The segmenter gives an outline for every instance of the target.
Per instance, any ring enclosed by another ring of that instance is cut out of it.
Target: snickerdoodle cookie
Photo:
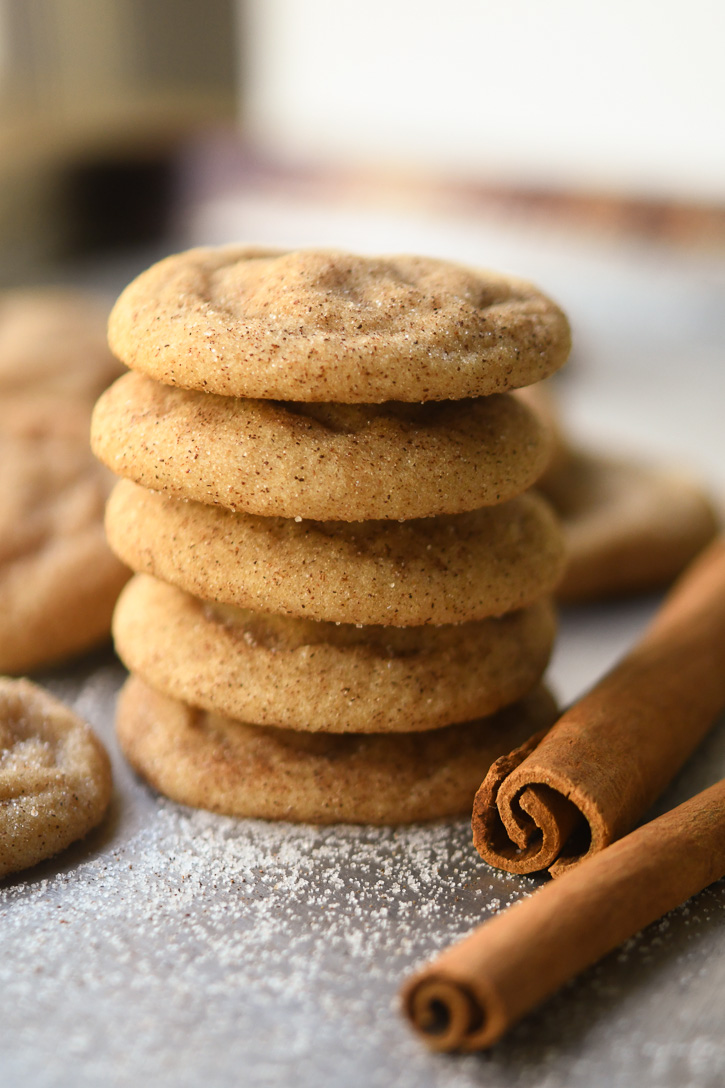
[[[539,730],[552,724],[557,714],[552,698],[541,689],[491,718],[419,734],[387,735],[334,735],[258,727],[192,708],[158,693],[136,677],[131,677],[120,694],[116,727],[121,747],[132,765],[151,784],[175,801],[229,815],[322,823],[340,822],[383,824],[412,822],[468,814],[481,780],[494,760]]]
[[[60,410],[57,399],[27,396],[0,405],[0,672],[20,673],[85,650],[108,637],[114,602],[129,573],[107,547],[103,528],[103,509],[113,478],[92,456],[88,443],[88,409],[81,404],[65,403]]]
[[[168,387],[136,373],[126,374],[102,396],[94,411],[92,434],[93,451],[111,470],[144,486],[177,497],[260,515],[327,520],[408,519],[469,510],[507,500],[527,489],[545,469],[551,453],[547,430],[526,406],[508,394],[470,400],[422,404],[387,403],[383,405],[306,404],[225,397]]]
[[[19,289],[0,292],[0,401],[20,395],[62,398],[89,405],[121,372],[122,368],[108,348],[106,330],[109,307],[102,299],[86,292],[62,288],[45,287]]]
[[[548,660],[555,633],[554,613],[548,600],[505,616],[466,624],[416,628],[366,627],[298,619],[208,604],[146,575],[136,575],[122,593],[114,617],[115,648],[128,668],[159,690],[195,706],[252,723],[314,731],[343,732],[402,732],[426,730],[487,715],[521,698],[540,680]]]
[[[566,459],[546,475],[541,484],[560,517],[566,541],[567,564],[556,594],[563,601],[585,601],[659,588],[671,581],[718,532],[718,517],[702,486],[683,472],[572,449]]]
[[[28,681],[0,679],[0,878],[52,856],[83,836],[100,822],[109,803],[111,792],[111,774],[109,761],[105,751],[88,726],[60,702]]]
[[[410,521],[318,522],[235,514],[220,507],[171,499],[123,479],[116,485],[107,505],[106,528],[112,548],[134,571],[152,574],[201,598],[258,610],[336,622],[406,626],[467,622],[525,607],[550,592],[561,574],[565,557],[559,527],[547,503],[534,493],[526,493],[504,504],[456,515]]]
[[[528,283],[493,272],[472,270],[444,260],[413,256],[365,257],[327,250],[284,251],[244,247],[198,249],[168,257],[143,273],[124,290],[110,315],[109,345],[123,363],[164,383],[234,397],[349,403],[441,400],[483,396],[534,382],[559,369],[571,348],[567,319],[558,307]]]

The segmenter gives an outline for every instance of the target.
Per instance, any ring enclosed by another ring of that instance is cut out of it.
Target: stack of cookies
[[[528,489],[547,465],[548,433],[528,407],[505,391],[540,380],[564,363],[570,346],[566,317],[530,284],[436,260],[412,257],[362,258],[334,251],[196,250],[169,258],[145,272],[124,291],[110,318],[110,347],[131,370],[97,402],[91,439],[97,456],[122,477],[107,506],[107,532],[113,550],[137,573],[121,596],[113,622],[117,650],[132,674],[119,700],[117,731],[128,760],[156,787],[176,800],[228,814],[312,821],[403,822],[465,813],[490,762],[551,721],[555,708],[539,686],[555,634],[550,596],[564,565],[561,533],[548,505]]]

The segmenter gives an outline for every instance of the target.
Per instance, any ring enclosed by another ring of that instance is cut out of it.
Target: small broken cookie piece
[[[492,271],[471,269],[449,261],[415,256],[358,256],[333,250],[282,251],[238,246],[196,249],[166,258],[137,277],[118,298],[109,320],[109,346],[131,368],[167,384],[228,396],[312,402],[379,403],[386,401],[422,402],[485,396],[539,381],[564,364],[570,349],[570,329],[563,311],[531,284]]]
[[[109,804],[112,786],[110,763],[104,748],[86,724],[59,701],[29,681],[0,678],[0,878],[28,867],[54,855],[85,835],[100,822]]]

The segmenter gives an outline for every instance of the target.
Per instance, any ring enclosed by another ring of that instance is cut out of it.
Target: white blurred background
[[[249,0],[241,5],[243,115],[255,141],[286,153],[366,164],[372,159],[521,186],[541,186],[720,201],[725,194],[725,64],[725,6],[717,0],[618,0],[595,4],[572,0],[521,0],[510,4],[483,0],[299,0]]]
[[[560,391],[572,428],[588,438],[691,466],[725,489],[725,138],[725,5],[715,0],[611,0],[607,5],[558,0],[495,4],[488,0],[136,0],[0,0],[0,284],[65,278],[106,287],[111,295],[151,260],[191,244],[248,241],[285,245],[336,245],[366,252],[419,251],[510,271],[539,283],[563,305],[572,319],[576,349]]]
[[[449,204],[475,195],[500,209],[533,210],[554,221],[563,213],[589,227],[725,246],[725,64],[725,5],[715,0],[612,0],[606,5],[564,0],[520,0],[516,5],[474,0],[191,0],[0,0],[0,273],[6,279],[34,261],[77,247],[123,243],[125,230],[109,230],[133,202],[140,219],[153,202],[165,167],[173,182],[145,229],[183,192],[194,202],[212,191],[246,189],[263,178],[266,190],[309,186],[311,172],[375,193],[379,202],[398,207],[445,193]],[[87,221],[76,237],[72,227],[86,214]],[[125,237],[134,233],[130,206]]]

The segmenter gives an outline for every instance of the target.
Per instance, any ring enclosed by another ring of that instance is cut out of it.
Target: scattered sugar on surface
[[[471,847],[467,822],[392,829],[338,826],[325,828],[226,819],[161,801],[137,783],[113,749],[107,709],[121,678],[99,668],[78,693],[52,685],[102,732],[114,756],[118,797],[111,825],[96,839],[0,888],[2,1088],[109,1085],[218,1086],[293,1084],[302,1088],[356,1085],[407,1088],[520,1088],[626,1084],[714,1088],[725,1079],[719,995],[725,985],[725,967],[716,942],[725,914],[725,886],[722,882],[630,941],[515,1028],[488,1056],[430,1055],[398,1012],[397,989],[410,970],[481,921],[535,890],[537,882],[496,872],[483,864]]]
[[[75,1083],[125,1084],[151,1073],[158,1084],[192,1085],[201,1076],[230,1085],[240,1064],[256,1073],[247,1083],[266,1084],[293,1074],[297,1084],[334,1085],[356,1076],[373,1085],[478,1085],[485,1061],[486,1084],[575,1084],[562,1071],[591,1072],[591,1084],[600,1083],[591,1065],[592,1043],[598,1035],[605,1050],[621,1024],[620,1052],[663,1071],[687,1070],[687,1084],[709,1085],[716,1072],[725,1073],[724,1050],[704,1033],[695,1051],[677,1046],[672,1024],[658,1045],[646,1031],[638,1042],[627,1023],[639,999],[605,962],[520,1027],[489,1057],[445,1058],[428,1054],[397,1013],[396,990],[411,967],[521,896],[528,882],[491,871],[472,855],[465,823],[401,829],[315,828],[226,819],[161,802],[143,828],[106,854],[29,885],[17,882],[0,891],[0,922],[6,956],[0,968],[4,1011],[0,1040],[11,1040],[29,1084],[65,1083],[61,1071],[77,1061]],[[633,974],[661,969],[661,947],[676,929],[681,939],[680,986],[694,982],[704,963],[686,947],[698,936],[681,925],[693,918],[691,905],[629,942],[615,956]],[[697,900],[697,915],[722,912],[724,896],[716,890]],[[577,992],[595,1012],[586,1029],[577,1013]],[[560,1079],[539,1080],[542,1064]]]
[[[432,1062],[391,1009],[399,981],[413,963],[461,934],[486,913],[483,887],[474,896],[478,909],[462,914],[454,909],[457,888],[477,877],[464,825],[395,830],[363,828],[315,828],[229,820],[162,802],[148,825],[111,853],[84,863],[75,870],[27,885],[17,882],[0,893],[0,918],[10,956],[0,970],[8,1016],[1,1030],[53,1068],[58,1053],[82,1056],[86,1069],[98,1072],[98,1054],[116,1067],[108,1083],[121,1083],[159,1056],[158,1032],[164,1033],[165,1063],[173,1062],[175,1083],[186,1083],[184,1069],[197,1068],[231,1070],[235,1048],[248,1062],[286,1066],[294,1055],[307,1055],[314,1066],[324,1050],[355,1067],[374,1034],[393,1035],[414,1062]]]

